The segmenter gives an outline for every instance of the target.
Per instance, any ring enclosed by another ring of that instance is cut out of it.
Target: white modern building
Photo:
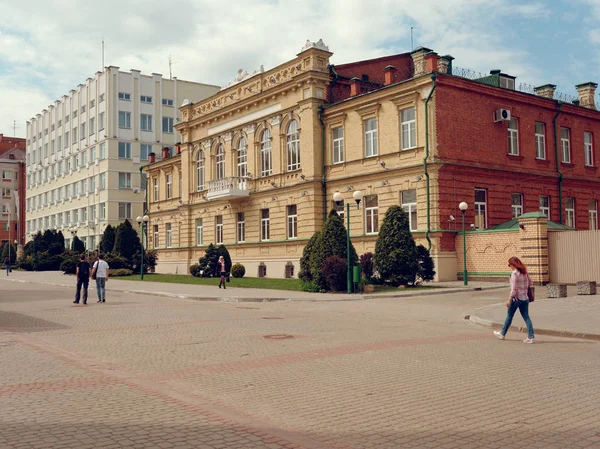
[[[215,94],[221,87],[175,79],[164,79],[161,74],[144,75],[133,69],[129,72],[120,71],[118,67],[110,66],[88,79],[27,122],[26,174],[27,178],[26,201],[26,232],[29,239],[35,233],[49,229],[62,230],[67,245],[75,233],[85,242],[88,249],[96,248],[107,225],[117,225],[125,219],[134,219],[142,214],[146,185],[139,169],[147,163],[149,153],[154,152],[159,156],[163,147],[173,148],[180,139],[174,126],[180,118],[178,108],[185,99],[195,102]]]

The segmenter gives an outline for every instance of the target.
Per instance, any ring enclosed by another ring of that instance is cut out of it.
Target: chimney
[[[438,70],[438,64],[439,58],[438,54],[432,51],[433,52],[430,52],[425,55],[426,67],[426,73],[435,72]]]
[[[446,55],[441,57],[440,57],[438,61],[438,70],[436,70],[440,73],[452,74],[452,61],[455,58],[450,55]]]
[[[539,86],[534,88],[536,95],[547,98],[552,99],[554,98],[555,88],[556,90],[556,85],[551,84],[547,84],[545,85]]]
[[[417,77],[426,73],[425,58],[425,54],[432,52],[432,50],[424,47],[419,47],[410,53],[413,61],[414,72],[413,77]]]
[[[154,152],[150,152],[152,153],[149,153],[149,163],[151,164],[155,163],[156,158],[156,154]]]
[[[163,160],[169,158],[170,156],[170,149],[166,147],[165,146],[162,150],[162,158]]]
[[[360,94],[360,84],[361,80],[355,77],[350,80],[350,88],[351,94],[350,92],[351,98]]]
[[[385,67],[384,72],[384,85],[389,85],[395,82],[395,77],[397,70],[394,66],[390,65],[389,65]]]
[[[181,147],[180,143],[177,143],[176,146],[178,156],[180,153],[181,155]]]
[[[595,102],[594,99],[595,91],[598,85],[597,83],[587,82],[588,83],[583,83],[576,86],[579,98],[579,105],[587,108],[596,110]]]

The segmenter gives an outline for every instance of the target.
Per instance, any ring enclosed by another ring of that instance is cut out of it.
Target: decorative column
[[[520,253],[520,257],[526,266],[531,277],[534,283],[544,285],[549,282],[548,256],[548,244],[547,217],[539,212],[532,212],[521,215],[518,219],[519,225]]]

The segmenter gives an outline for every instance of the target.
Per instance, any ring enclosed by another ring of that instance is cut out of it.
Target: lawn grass
[[[382,293],[405,292],[409,292],[419,290],[428,290],[437,288],[441,288],[437,286],[430,286],[428,285],[424,286],[422,285],[414,287],[408,287],[403,289],[396,287],[385,285],[374,285],[374,293]]]
[[[227,287],[269,289],[301,291],[301,281],[298,279],[258,278],[245,277],[243,278],[235,278],[231,277],[231,282],[227,283]],[[219,282],[219,278],[199,278],[188,275],[158,274],[144,274],[144,282],[156,282],[218,286]],[[140,281],[140,274],[136,275],[117,277],[111,277],[111,280],[125,280]]]

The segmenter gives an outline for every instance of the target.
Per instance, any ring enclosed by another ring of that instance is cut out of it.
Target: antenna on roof
[[[413,37],[413,28],[415,27],[411,26],[410,30],[411,44],[411,51],[414,50]]]
[[[103,71],[105,66],[104,63],[104,56],[105,58],[104,51],[104,39],[102,35],[102,63],[101,70]]]
[[[169,79],[172,79],[172,65],[176,63],[172,62],[171,55],[169,55]]]
[[[13,120],[13,137],[16,137],[16,129],[20,127],[16,125],[17,121],[15,120]]]

